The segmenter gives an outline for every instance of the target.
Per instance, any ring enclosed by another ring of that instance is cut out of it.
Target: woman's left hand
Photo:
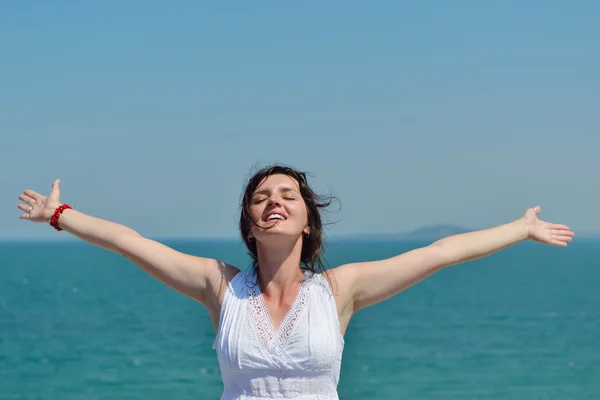
[[[567,243],[573,241],[574,233],[567,226],[560,224],[555,224],[543,221],[537,218],[537,216],[541,210],[539,206],[528,209],[522,217],[528,228],[528,239],[531,240],[546,244],[565,247]]]

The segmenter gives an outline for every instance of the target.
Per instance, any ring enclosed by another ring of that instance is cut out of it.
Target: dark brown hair
[[[307,182],[306,173],[284,165],[270,165],[259,170],[248,179],[241,203],[241,210],[239,222],[240,233],[252,259],[252,266],[255,271],[259,269],[256,241],[248,238],[252,226],[256,223],[251,219],[250,208],[252,195],[264,179],[271,175],[278,174],[286,175],[298,181],[301,195],[307,207],[308,223],[310,234],[303,237],[300,266],[304,270],[309,270],[314,273],[326,271],[323,259],[323,251],[325,247],[321,210],[330,206],[335,198],[334,196],[323,196],[316,194]]]

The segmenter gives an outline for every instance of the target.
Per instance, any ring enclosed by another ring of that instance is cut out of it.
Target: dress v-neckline
[[[262,291],[258,282],[258,277],[255,273],[255,281],[253,286],[249,291],[251,313],[252,319],[255,325],[259,338],[263,345],[270,349],[278,344],[282,347],[286,343],[297,324],[296,323],[307,302],[307,296],[306,273],[294,300],[276,329],[263,296]]]

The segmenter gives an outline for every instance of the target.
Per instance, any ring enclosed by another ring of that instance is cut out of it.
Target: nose
[[[270,207],[274,205],[278,205],[277,206],[281,205],[281,201],[277,194],[271,194],[271,195],[268,199],[268,204],[266,204]]]

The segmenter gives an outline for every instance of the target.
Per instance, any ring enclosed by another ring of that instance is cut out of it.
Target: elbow
[[[118,235],[116,235],[112,242],[113,242],[113,247],[115,252],[120,254],[127,258],[132,252],[135,247],[136,249],[138,242],[143,237],[136,232],[128,232]]]
[[[442,269],[456,264],[456,255],[451,246],[448,246],[446,242],[442,240],[439,240],[427,246],[431,259],[433,259],[437,269]]]

